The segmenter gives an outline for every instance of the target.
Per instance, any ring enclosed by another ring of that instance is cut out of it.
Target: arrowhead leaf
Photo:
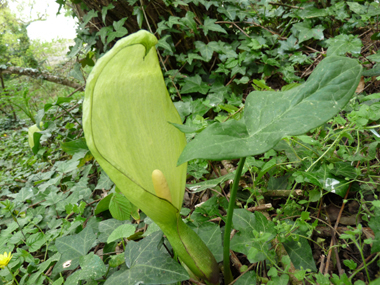
[[[323,60],[317,67],[309,78],[306,83],[287,91],[280,92],[268,91],[256,91],[249,94],[246,101],[244,116],[240,121],[230,120],[224,123],[214,123],[207,128],[186,146],[178,161],[178,165],[190,160],[198,158],[214,160],[233,159],[260,154],[274,147],[283,137],[303,134],[327,121],[338,113],[347,103],[355,91],[360,79],[362,68],[356,60],[344,57],[332,56]]]

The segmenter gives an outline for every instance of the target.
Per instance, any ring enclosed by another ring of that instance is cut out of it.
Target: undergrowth
[[[168,90],[184,123],[187,139],[191,140],[211,123],[242,119],[245,99],[250,91],[290,90],[302,83],[326,55],[326,50],[357,59],[365,69],[356,93],[339,115],[305,135],[284,138],[277,146],[263,154],[246,159],[237,196],[231,243],[234,284],[378,284],[380,246],[379,159],[379,136],[380,103],[378,62],[380,62],[378,20],[380,4],[376,2],[352,1],[276,1],[272,2],[228,1],[168,1],[161,3],[175,12],[155,23],[144,13],[155,3],[130,0],[129,4],[134,7],[134,19],[144,28],[151,29],[159,39],[158,49]],[[145,249],[149,245],[142,243],[160,232],[157,225],[125,200],[108,176],[99,166],[87,148],[82,129],[82,93],[71,95],[68,89],[58,91],[58,97],[50,98],[53,89],[42,91],[29,84],[6,81],[10,88],[2,97],[3,110],[10,111],[9,104],[13,104],[22,120],[14,121],[12,116],[3,116],[0,121],[0,253],[12,252],[13,256],[8,266],[0,270],[0,284],[45,284],[104,284],[110,276],[127,270],[123,252],[132,251],[135,240]],[[214,162],[198,159],[189,162],[186,193],[181,215],[206,243],[218,262],[222,262],[222,235],[231,184],[237,160]],[[100,11],[88,10],[78,30],[78,38],[69,55],[79,60],[72,74],[82,74],[81,70],[110,48],[118,38],[130,33],[124,26],[126,18],[107,26],[103,19],[115,6],[111,3]],[[42,129],[31,147],[28,140],[28,128],[34,123]],[[162,284],[157,273],[141,264],[141,275],[150,274],[156,284]],[[157,252],[172,254],[169,242],[163,237]],[[176,272],[165,273],[176,281]],[[99,26],[94,32],[89,23]],[[72,264],[76,264],[75,269],[65,270]],[[104,45],[99,50],[96,40]],[[148,253],[143,260],[150,261]],[[62,263],[69,258],[70,264]]]

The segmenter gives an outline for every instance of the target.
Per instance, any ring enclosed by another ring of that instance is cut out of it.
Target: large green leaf
[[[263,91],[249,93],[246,102],[244,117],[241,121],[230,120],[224,123],[215,123],[211,125],[202,132],[192,141],[186,147],[179,159],[178,164],[197,158],[209,159],[213,160],[232,159],[260,154],[274,147],[283,137],[302,134],[322,124],[338,113],[346,104],[354,93],[359,81],[362,68],[356,60],[343,57],[331,56],[323,60],[314,71],[306,83],[285,92]]]

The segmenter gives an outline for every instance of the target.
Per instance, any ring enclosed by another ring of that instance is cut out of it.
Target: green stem
[[[353,272],[349,278],[349,281],[351,281],[354,276],[358,273],[363,270],[363,267],[360,267],[358,268]],[[374,262],[380,255],[380,253],[377,253],[375,257],[369,262],[365,265],[368,266]]]
[[[238,167],[235,176],[232,188],[230,192],[230,197],[228,209],[227,214],[227,218],[225,226],[224,234],[223,255],[224,274],[225,280],[225,284],[230,284],[233,280],[230,265],[230,257],[229,259],[230,251],[230,235],[232,224],[232,220],[236,197],[237,190],[239,183],[242,171],[246,157],[240,159]]]
[[[354,241],[355,244],[359,250],[363,263],[363,267],[365,268],[365,271],[367,275],[368,281],[369,282],[371,283],[371,279],[368,271],[368,267],[366,263],[365,256],[364,258],[363,249],[362,251],[363,247],[359,243],[358,241]]]
[[[78,121],[66,108],[61,105],[57,105],[60,107],[65,111],[63,112],[65,112],[80,126],[83,130],[83,128],[82,124],[78,122]]]
[[[13,279],[17,285],[19,285],[19,284],[16,278],[8,266],[9,265],[6,266],[11,275],[12,275]]]

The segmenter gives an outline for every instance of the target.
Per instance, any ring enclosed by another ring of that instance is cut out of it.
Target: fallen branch
[[[38,79],[42,79],[48,81],[71,87],[76,89],[83,90],[84,90],[84,87],[80,84],[72,80],[54,75],[46,71],[41,71],[37,69],[30,68],[26,68],[11,66],[7,66],[9,67],[4,67],[0,68],[0,73],[4,73],[13,74],[23,75]]]

